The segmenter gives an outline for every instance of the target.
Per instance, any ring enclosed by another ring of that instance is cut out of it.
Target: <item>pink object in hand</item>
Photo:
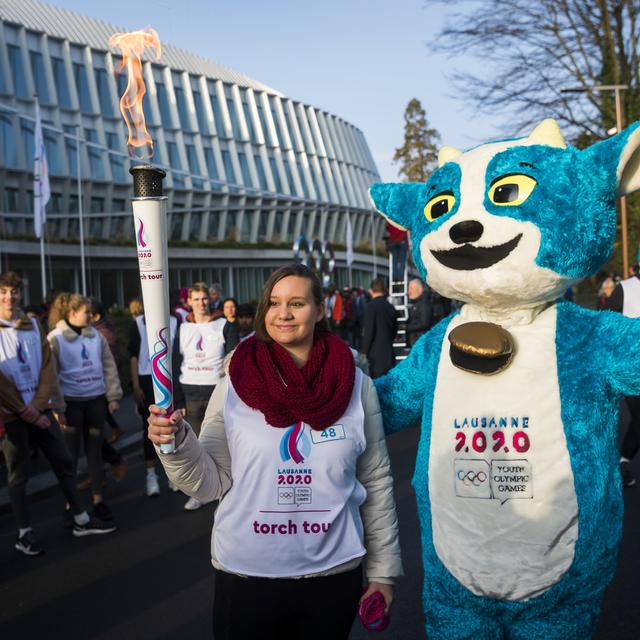
[[[386,604],[383,595],[379,592],[374,592],[360,603],[358,613],[364,627],[370,631],[382,631],[388,627],[390,618],[385,612]]]

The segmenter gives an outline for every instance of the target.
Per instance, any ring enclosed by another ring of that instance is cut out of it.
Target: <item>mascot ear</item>
[[[617,196],[624,196],[640,189],[640,122],[635,122],[621,132],[607,139],[593,145],[583,152],[589,156],[595,164],[614,174]],[[597,170],[598,166],[593,168]]]
[[[376,183],[371,185],[369,190],[370,198],[375,208],[394,226],[403,230],[410,230],[415,216],[421,214],[424,203],[422,203],[425,185],[421,183]]]

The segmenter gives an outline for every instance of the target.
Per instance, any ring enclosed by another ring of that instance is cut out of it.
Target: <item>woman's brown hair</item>
[[[67,320],[70,311],[77,311],[85,306],[91,308],[91,301],[89,298],[77,293],[60,293],[55,299],[49,312],[48,321],[49,328],[55,328],[56,324],[62,319]]]
[[[320,309],[323,304],[323,293],[320,281],[314,272],[307,266],[300,264],[290,264],[279,268],[272,273],[268,278],[265,283],[258,302],[255,315],[254,324],[256,338],[264,342],[268,342],[272,341],[266,329],[265,317],[270,305],[271,294],[274,287],[279,281],[286,277],[293,276],[305,278],[310,281],[312,294],[315,303]],[[324,316],[316,323],[315,330],[316,337],[319,333],[328,331],[328,327]]]

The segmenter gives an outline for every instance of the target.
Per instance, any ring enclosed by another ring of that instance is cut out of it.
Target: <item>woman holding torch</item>
[[[356,367],[355,354],[326,328],[320,283],[311,270],[301,264],[279,268],[267,279],[256,313],[256,334],[240,344],[231,356],[228,375],[219,382],[211,398],[198,440],[187,422],[177,416],[167,420],[156,407],[151,407],[149,437],[156,446],[175,440],[175,453],[159,456],[170,478],[186,493],[203,502],[220,499],[212,537],[212,561],[217,573],[213,611],[215,640],[239,640],[255,636],[258,621],[260,638],[347,638],[361,597],[363,566],[368,583],[366,595],[379,591],[389,609],[394,578],[402,574],[391,473],[376,392],[369,377]]]

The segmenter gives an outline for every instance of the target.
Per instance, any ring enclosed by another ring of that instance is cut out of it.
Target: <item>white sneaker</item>
[[[191,496],[184,506],[184,510],[191,511],[199,509],[202,505],[202,503],[198,500],[192,497]]]
[[[178,486],[173,482],[170,479],[168,482],[168,488],[173,492],[179,492],[180,490]]]
[[[146,492],[148,497],[152,497],[160,495],[160,489],[157,476],[154,472],[154,474],[147,474],[146,479]]]

